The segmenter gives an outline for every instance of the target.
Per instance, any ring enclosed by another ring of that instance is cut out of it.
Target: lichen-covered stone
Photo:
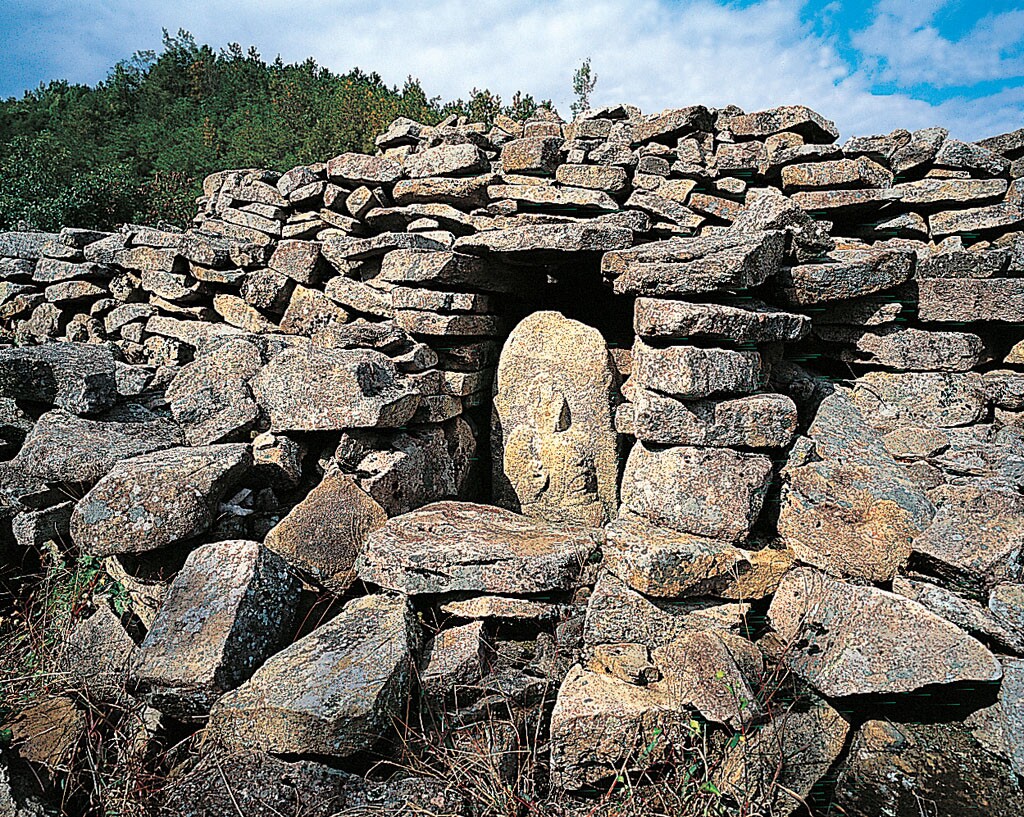
[[[761,357],[757,351],[740,351],[712,347],[680,346],[655,347],[638,338],[633,345],[633,376],[638,384],[646,388],[687,400],[700,399],[718,395],[744,394],[756,391],[761,385],[764,376]]]
[[[639,386],[631,390],[633,413],[633,435],[641,441],[665,445],[685,445],[714,447],[781,448],[789,444],[796,431],[798,419],[797,407],[788,396],[777,394],[758,394],[732,399],[685,402]]]
[[[211,710],[208,731],[216,741],[234,749],[256,749],[276,754],[345,757],[369,751],[391,732],[408,694],[419,646],[419,628],[408,602],[402,598],[374,594],[349,602],[337,616],[269,659],[247,682],[220,698]]]
[[[401,426],[411,418],[419,403],[419,395],[401,379],[393,362],[382,353],[367,349],[326,349],[311,347],[286,350],[272,359],[253,380],[253,388],[258,404],[269,414],[274,431],[306,431]]]
[[[453,502],[439,502],[394,518],[369,536],[355,567],[361,580],[411,595],[467,591],[513,593],[539,593],[572,587],[595,546],[594,539],[584,530],[567,530],[490,506]]]
[[[33,427],[13,463],[24,473],[47,482],[92,483],[100,479],[121,461],[135,456],[181,445],[182,437],[180,430],[171,422],[138,405],[129,404],[111,409],[93,419],[81,418],[62,409],[55,409],[42,415]]]
[[[910,252],[886,249],[860,248],[854,249],[837,249],[830,253],[826,262],[782,268],[779,275],[780,293],[787,302],[803,306],[859,297],[895,287],[907,281],[912,274],[914,257]]]
[[[790,341],[800,340],[810,329],[810,319],[803,315],[782,311],[754,301],[743,302],[742,306],[690,303],[683,301],[641,297],[636,299],[634,310],[634,328],[637,334],[646,338],[670,338],[682,340],[692,337],[721,337],[739,344]]]
[[[205,714],[217,698],[247,680],[267,656],[275,651],[290,624],[300,585],[281,558],[254,541],[233,540],[206,544],[192,552],[171,585],[133,663],[132,676],[135,687],[153,707],[175,717],[185,717]]]
[[[606,253],[602,259],[602,274],[614,281],[614,289],[617,294],[662,297],[707,293],[725,289],[742,289],[759,285],[778,272],[784,244],[784,234],[776,230],[749,234],[675,238]]]
[[[558,524],[602,525],[616,513],[617,441],[612,411],[618,379],[602,336],[597,330],[553,312],[537,312],[522,321],[511,333],[502,352],[497,373],[491,441],[493,456],[492,490],[499,505]]]
[[[926,322],[956,322],[997,321],[1013,323],[1024,323],[1024,278],[957,279],[949,278],[931,278],[918,280],[919,318]]]
[[[739,600],[764,598],[774,592],[781,577],[793,563],[792,554],[786,551],[765,549],[758,551],[744,550],[725,541],[686,534],[628,517],[620,517],[607,526],[602,565],[610,572],[634,589],[648,596],[665,598],[708,597]]]
[[[795,448],[783,472],[778,528],[781,539],[791,548],[797,558],[832,573],[875,581],[888,581],[909,556],[914,539],[931,523],[933,507],[923,492],[901,469],[886,450],[877,432],[866,426],[861,413],[845,393],[837,391],[823,399],[807,432],[813,445],[813,456],[804,457],[801,448]]]
[[[39,346],[0,349],[0,396],[55,406],[81,416],[94,415],[112,406],[118,398],[115,364],[118,358],[110,346],[93,344],[51,343]]]
[[[630,453],[622,479],[621,496],[622,507],[655,524],[691,534],[729,541],[738,541],[747,535],[760,514],[772,471],[771,461],[767,457],[719,448],[676,447],[659,450],[638,442]]]
[[[957,586],[966,586],[976,590],[988,589],[1001,582],[1017,582],[1022,576],[1021,552],[1024,547],[1024,500],[1018,494],[969,485],[942,485],[928,494],[937,507],[932,525],[913,541],[913,564],[920,570],[934,574]]]
[[[344,590],[354,578],[353,565],[369,533],[383,525],[388,519],[384,509],[359,487],[352,476],[334,471],[327,473],[319,484],[282,519],[265,537],[265,546],[304,570],[309,571],[321,581],[329,582],[335,590]]]
[[[192,448],[172,448],[122,460],[79,501],[72,516],[71,535],[76,544],[90,554],[99,556],[150,551],[197,536],[210,528],[215,521],[218,504],[224,492],[251,464],[250,446],[243,444],[226,444]]]
[[[830,698],[861,694],[909,692],[933,684],[949,684],[964,681],[998,681],[1003,671],[993,655],[979,642],[914,601],[874,587],[851,585],[828,577],[812,568],[797,568],[784,577],[768,612],[773,627],[789,648],[784,659],[793,672]]]
[[[613,677],[589,671],[576,664],[568,673],[561,685],[551,717],[551,783],[558,789],[578,789],[617,773],[642,771],[659,762],[669,751],[673,742],[685,736],[688,713],[670,708],[667,696],[660,690],[637,686]]]
[[[768,814],[797,814],[806,802],[816,784],[825,777],[844,749],[850,726],[846,718],[824,700],[804,698],[775,715],[771,721],[748,737],[727,749],[721,765],[713,774],[712,781],[721,792]]]
[[[853,401],[867,422],[876,428],[888,430],[899,425],[908,424],[926,427],[935,426],[944,428],[967,425],[979,421],[984,414],[985,404],[983,381],[978,373],[911,372],[907,373],[869,372],[856,380],[852,394]]]

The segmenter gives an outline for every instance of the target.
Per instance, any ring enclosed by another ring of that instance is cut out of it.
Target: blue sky
[[[16,95],[52,78],[92,84],[103,79],[109,67],[138,49],[159,48],[162,28],[190,30],[198,40],[219,47],[233,41],[256,46],[265,57],[295,61],[310,57],[339,72],[357,66],[400,84],[410,74],[420,78],[429,94],[464,97],[474,85],[508,96],[518,88],[552,99],[568,114],[573,69],[588,55],[598,76],[593,103],[634,102],[648,112],[700,102],[711,105],[737,104],[749,110],[794,103],[806,103],[837,122],[844,136],[942,124],[962,138],[976,138],[1024,126],[1024,3],[1000,0],[880,0],[856,2],[833,0],[396,0],[86,0],[4,0],[0,9],[0,96]]]

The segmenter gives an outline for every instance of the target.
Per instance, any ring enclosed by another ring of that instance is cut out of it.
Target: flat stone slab
[[[621,489],[621,505],[634,514],[658,525],[686,533],[729,541],[738,541],[745,537],[760,514],[772,472],[771,460],[764,456],[719,448],[700,448],[681,446],[659,450],[638,442],[633,448],[626,463]]]
[[[218,504],[228,486],[245,472],[252,462],[249,445],[243,444],[226,444],[192,448],[171,448],[121,461],[77,503],[71,522],[71,535],[76,544],[92,555],[100,556],[151,551],[195,536],[208,530],[214,524]]]
[[[492,506],[455,502],[438,502],[394,518],[369,536],[363,552],[356,562],[357,575],[364,581],[409,595],[416,595],[471,591],[487,593],[540,593],[573,587],[595,546],[594,541],[585,529],[566,530]]]
[[[1016,323],[1024,322],[1024,278],[998,278],[972,279],[930,278],[918,280],[918,309],[920,321],[929,322],[960,322],[993,321]]]
[[[646,388],[688,400],[701,399],[717,395],[733,395],[750,393],[761,387],[764,376],[761,357],[757,351],[739,351],[728,349],[687,346],[655,347],[638,338],[633,345],[633,376],[638,384]]]
[[[61,342],[28,347],[0,349],[0,396],[59,407],[79,416],[94,415],[112,406],[118,399],[114,350],[108,345],[67,343]]]
[[[779,275],[780,294],[790,304],[804,306],[859,297],[895,287],[905,282],[911,277],[914,261],[914,254],[909,251],[866,248],[833,250],[826,263],[817,263],[782,268]]]
[[[454,243],[457,251],[480,255],[488,254],[518,256],[537,255],[541,257],[569,253],[587,252],[598,253],[622,249],[631,245],[633,234],[629,228],[610,225],[594,225],[585,223],[533,224],[497,230],[491,230],[460,238]]]
[[[628,517],[619,517],[606,527],[607,540],[603,550],[603,567],[638,592],[657,598],[691,598],[710,597],[739,600],[764,598],[775,590],[781,577],[793,564],[792,554],[781,550],[748,551],[724,541],[682,533]]]
[[[131,672],[135,688],[156,709],[178,718],[206,714],[218,697],[247,680],[268,655],[275,651],[291,622],[301,584],[282,559],[258,543],[241,539],[205,544],[191,553],[172,583],[134,661]]]
[[[673,296],[709,293],[724,289],[740,289],[758,286],[777,273],[784,246],[784,233],[777,231],[670,239],[606,253],[602,259],[602,275],[614,281],[613,288],[617,294],[652,296]]]
[[[360,488],[352,476],[334,471],[328,473],[265,537],[266,546],[300,568],[311,573],[321,582],[330,582],[335,589],[345,589],[354,578],[353,565],[368,534],[386,523],[387,515],[382,507]]]
[[[686,445],[716,447],[781,448],[790,443],[796,431],[798,422],[797,407],[789,397],[779,394],[756,394],[733,399],[684,401],[637,386],[631,391],[633,428],[633,435],[641,441],[665,445]]]
[[[979,642],[954,625],[911,600],[874,587],[853,585],[831,578],[811,568],[798,568],[785,576],[769,608],[769,621],[789,648],[785,660],[794,673],[831,698],[853,695],[909,692],[930,685],[974,681],[998,681],[1003,673],[997,659]]]
[[[270,753],[344,757],[368,751],[393,731],[393,721],[405,705],[419,648],[419,626],[406,599],[374,594],[349,602],[336,617],[270,658],[246,683],[219,699],[210,712],[209,729],[214,739],[232,749],[259,749]]]
[[[692,337],[719,337],[738,343],[789,342],[801,339],[809,332],[811,323],[807,316],[782,311],[755,301],[745,302],[742,307],[717,304],[699,304],[682,301],[639,297],[634,304],[634,329],[638,335],[647,338],[668,338],[682,340]]]
[[[903,371],[970,371],[986,360],[986,346],[981,337],[972,333],[960,332],[943,332],[897,327],[882,327],[877,330],[860,334],[853,342],[854,354],[842,356],[851,360]]]
[[[92,419],[81,418],[62,409],[55,409],[42,415],[31,430],[13,463],[26,474],[48,482],[95,483],[123,460],[158,450],[180,446],[183,441],[180,429],[173,423],[154,414],[141,406],[129,404],[112,409]]]
[[[286,350],[272,359],[253,380],[253,388],[258,404],[269,414],[274,431],[309,431],[402,426],[411,418],[419,404],[420,396],[399,374],[392,360],[382,353],[367,349],[329,349],[311,347]]]
[[[917,569],[938,576],[955,587],[966,587],[983,592],[1001,582],[1019,582],[1023,576],[1020,558],[1024,537],[1024,498],[1006,491],[987,490],[973,485],[942,485],[928,494],[936,506],[935,518],[930,527],[914,540],[912,562]]]
[[[806,106],[797,105],[779,107],[753,113],[730,116],[720,124],[732,132],[734,136],[758,138],[763,138],[777,133],[790,132],[800,134],[809,144],[829,144],[838,139],[839,133],[834,123]]]
[[[904,424],[926,427],[935,426],[943,428],[967,425],[978,422],[984,414],[987,401],[982,376],[974,372],[870,372],[857,379],[851,397],[867,422],[877,428],[888,430]]]

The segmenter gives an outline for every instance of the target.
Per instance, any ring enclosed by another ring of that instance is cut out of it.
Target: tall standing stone
[[[535,313],[522,321],[512,332],[500,356],[494,404],[492,439],[494,500],[505,507],[561,524],[570,523],[601,526],[616,514],[617,443],[613,407],[617,376],[602,335],[596,330],[551,311]]]

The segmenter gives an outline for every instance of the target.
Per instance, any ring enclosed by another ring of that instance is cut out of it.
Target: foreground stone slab
[[[40,346],[0,349],[0,397],[12,398],[59,407],[79,416],[94,415],[112,406],[118,398],[115,357],[111,347],[106,345],[66,343],[48,343]]]
[[[368,751],[393,730],[392,719],[398,716],[408,693],[419,643],[419,627],[406,599],[379,595],[359,598],[347,604],[338,616],[269,659],[246,683],[221,698],[210,712],[209,731],[215,740],[232,748],[255,749],[278,754],[320,755],[342,757]]]
[[[617,511],[617,441],[612,410],[618,379],[601,332],[555,312],[537,312],[524,319],[510,334],[499,360],[492,426],[492,488],[497,504],[555,524],[603,525]]]
[[[268,655],[275,651],[290,626],[300,587],[298,579],[290,574],[285,561],[258,543],[239,539],[208,544],[193,551],[172,583],[132,666],[133,684],[152,707],[177,718],[206,714],[218,697],[247,680]]]
[[[633,345],[633,376],[638,384],[646,388],[687,400],[702,399],[716,395],[745,394],[756,390],[762,385],[763,375],[761,355],[756,351],[738,351],[729,349],[682,346],[655,347],[638,338]]]
[[[988,752],[957,723],[897,723],[881,720],[870,720],[863,724],[853,739],[848,757],[840,769],[835,804],[851,817],[872,817],[883,813],[900,817],[917,817],[924,802],[937,814],[967,817],[1014,817],[1024,809],[1024,798],[1008,764]]]
[[[369,533],[383,525],[388,518],[384,509],[359,487],[351,475],[329,471],[318,485],[283,518],[266,536],[265,543],[268,548],[337,590],[344,590],[355,578],[353,565]]]
[[[634,311],[634,329],[638,335],[647,338],[661,338],[684,339],[691,337],[722,337],[737,343],[752,343],[796,341],[808,334],[811,322],[807,316],[781,311],[755,301],[744,302],[742,307],[714,304],[698,304],[681,301],[641,297],[636,299]]]
[[[88,553],[98,556],[151,551],[205,532],[215,521],[218,503],[226,490],[251,464],[250,447],[244,443],[190,448],[172,448],[124,460],[115,467],[76,505],[71,522],[71,535],[76,544]]]
[[[684,737],[688,712],[673,709],[667,696],[659,690],[632,685],[616,678],[586,670],[577,664],[571,669],[560,687],[551,718],[551,781],[554,788],[577,789],[624,770],[635,773],[648,768],[663,759],[673,743]]]
[[[359,578],[387,589],[415,595],[468,591],[517,594],[540,593],[573,587],[594,547],[594,541],[584,529],[566,530],[495,507],[462,502],[438,502],[392,519],[368,537],[364,550],[355,564]]]
[[[873,587],[851,585],[828,577],[812,568],[797,568],[784,577],[769,609],[769,621],[789,648],[785,661],[795,673],[828,697],[865,694],[909,692],[930,685],[974,681],[998,681],[1003,671],[993,655],[981,644],[954,625],[911,600]]]
[[[778,523],[779,535],[798,558],[834,574],[886,582],[909,557],[914,539],[930,525],[933,508],[923,492],[888,454],[879,435],[866,425],[860,412],[845,393],[837,391],[823,400],[807,433],[813,445],[813,457],[799,446],[795,447],[782,474],[783,484]]]
[[[402,426],[411,418],[419,403],[419,394],[400,377],[394,363],[382,353],[367,349],[345,350],[310,347],[286,350],[272,359],[253,380],[253,388],[258,404],[268,412],[274,431],[309,431]]]
[[[56,409],[41,416],[27,436],[13,463],[26,474],[48,482],[95,483],[123,460],[162,449],[178,446],[183,442],[181,432],[174,424],[137,405],[125,405],[110,410],[93,419],[81,418],[62,409]]]
[[[699,448],[682,446],[659,450],[638,442],[629,455],[622,480],[621,504],[632,513],[655,524],[691,534],[729,541],[737,541],[745,537],[760,514],[772,471],[771,461],[765,456],[742,453],[729,449]]]
[[[776,231],[757,233],[670,239],[607,253],[602,257],[602,274],[614,282],[614,289],[617,294],[652,296],[672,296],[708,293],[723,289],[741,289],[759,285],[778,272],[784,245],[784,233]]]

